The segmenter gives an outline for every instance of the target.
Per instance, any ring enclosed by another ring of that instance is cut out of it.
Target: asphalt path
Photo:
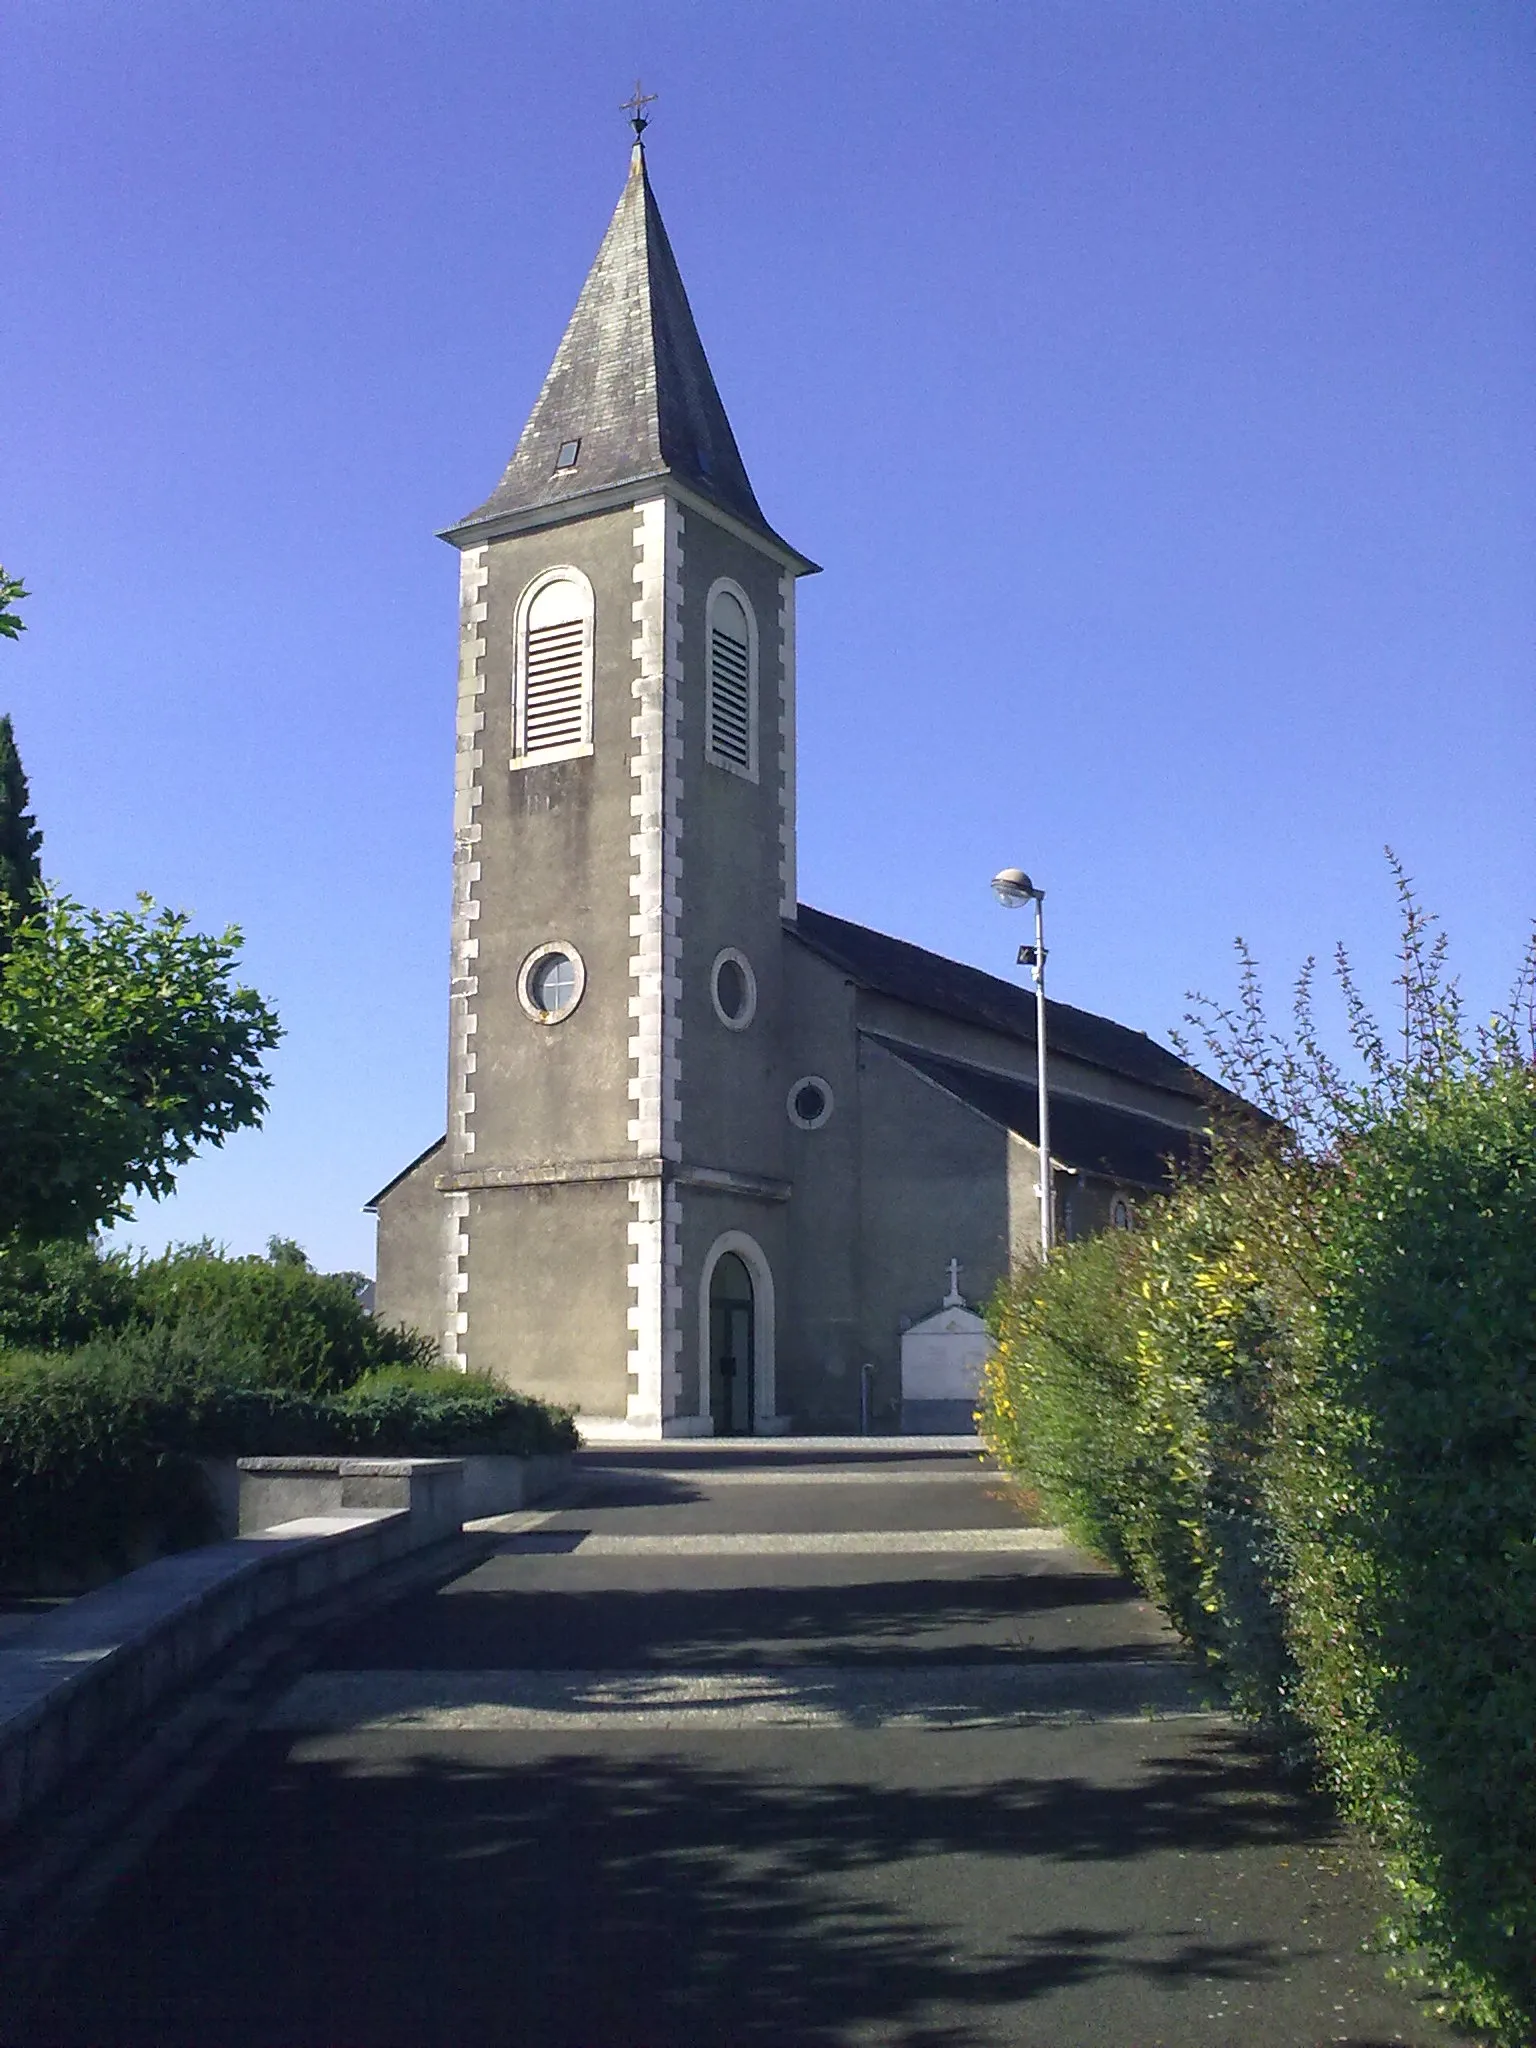
[[[581,1496],[561,1512],[503,1518],[488,1560],[437,1592],[414,1595],[334,1635],[321,1662],[269,1704],[263,1724],[111,1894],[26,2031],[25,2048],[694,2048],[713,2044],[1245,2048],[1445,2048],[1454,2038],[1397,1991],[1362,1945],[1380,1905],[1370,1872],[1305,1795],[1213,1707],[1157,1615],[1097,1563],[1042,1529],[973,1457],[713,1446],[582,1454]]]

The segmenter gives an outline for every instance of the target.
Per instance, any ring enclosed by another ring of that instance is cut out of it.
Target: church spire
[[[775,540],[756,500],[710,369],[649,180],[641,134],[644,102],[635,114],[636,137],[626,184],[544,384],[502,480],[490,498],[444,537],[473,545],[477,529],[655,478],[672,477]]]

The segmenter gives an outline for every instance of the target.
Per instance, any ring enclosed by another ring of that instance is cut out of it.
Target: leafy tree
[[[9,949],[10,931],[37,907],[43,891],[40,865],[41,833],[28,809],[29,795],[27,781],[15,743],[11,717],[0,714],[0,959]],[[0,594],[5,587],[0,573]],[[0,627],[5,623],[0,612]]]
[[[196,1147],[260,1122],[270,1082],[261,1061],[281,1037],[275,1014],[256,992],[232,979],[241,936],[233,926],[219,938],[191,932],[186,918],[139,896],[137,909],[111,913],[94,911],[46,890],[39,867],[40,840],[9,716],[0,718],[0,1244],[35,1245],[50,1239],[79,1239],[128,1214],[128,1191],[164,1195]],[[24,628],[14,604],[28,593],[0,568],[0,637],[15,639]]]
[[[15,611],[15,602],[29,595],[21,580],[9,576],[0,565],[0,637],[15,639],[25,630],[25,623]]]
[[[127,1214],[129,1190],[161,1197],[198,1146],[260,1122],[270,1082],[261,1061],[282,1035],[275,1014],[256,992],[232,979],[241,936],[233,926],[219,937],[192,932],[185,915],[157,908],[144,896],[133,910],[101,913],[53,895],[16,927],[0,975],[0,1239],[15,1234],[26,1240],[78,1237]]]

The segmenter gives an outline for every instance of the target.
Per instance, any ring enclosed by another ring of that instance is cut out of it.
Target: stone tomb
[[[974,1414],[980,1398],[984,1367],[992,1349],[992,1340],[984,1320],[967,1307],[957,1288],[958,1262],[951,1261],[949,1292],[937,1311],[908,1328],[901,1338],[901,1426],[904,1434],[962,1433],[974,1430]]]

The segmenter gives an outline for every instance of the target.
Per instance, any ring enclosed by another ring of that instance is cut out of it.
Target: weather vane
[[[621,110],[629,115],[632,128],[638,141],[649,124],[649,118],[643,110],[656,101],[657,94],[644,94],[642,82],[637,78],[632,98],[621,105]]]

